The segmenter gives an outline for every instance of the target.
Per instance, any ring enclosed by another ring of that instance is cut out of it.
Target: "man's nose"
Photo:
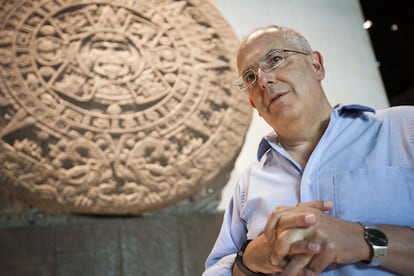
[[[275,72],[273,70],[269,72],[266,72],[264,71],[259,68],[257,71],[257,78],[258,84],[262,89],[266,89],[268,86],[268,85],[272,84],[277,81],[276,80]]]

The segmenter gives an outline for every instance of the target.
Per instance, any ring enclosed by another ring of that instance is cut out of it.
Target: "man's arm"
[[[282,271],[287,262],[284,258],[279,263],[273,263],[270,257],[274,247],[274,243],[276,240],[275,236],[273,240],[269,241],[265,238],[264,234],[261,234],[247,245],[246,249],[243,254],[243,263],[249,270],[266,274],[269,274]],[[293,258],[303,259],[305,262],[309,262],[315,254],[319,253],[320,248],[318,244],[301,240],[293,243],[289,253],[293,256]],[[236,264],[233,267],[233,276],[241,276],[245,275]],[[307,227],[311,226],[306,222],[302,226]]]
[[[404,275],[414,275],[414,231],[412,228],[406,227],[387,225],[378,225],[381,230],[387,235],[389,241],[388,252],[387,256],[384,262],[383,267]]]
[[[246,229],[244,221],[241,219],[240,210],[240,199],[238,195],[238,191],[236,186],[236,191],[224,213],[223,222],[217,239],[205,263],[205,270],[202,276],[216,276],[218,275],[223,276],[232,275],[232,268],[238,249],[246,238]]]
[[[255,272],[268,273],[281,272],[287,264],[287,256],[291,264],[295,262],[304,264],[301,269],[303,273],[306,265],[316,253],[317,255],[321,249],[319,244],[309,241],[303,240],[301,230],[293,232],[290,236],[283,240],[284,244],[288,243],[289,250],[281,252],[276,251],[276,256],[273,248],[279,248],[284,246],[277,244],[281,242],[274,233],[274,232],[260,235],[249,243],[243,254],[243,262],[248,269]],[[304,230],[316,223],[316,216],[312,214],[305,216],[301,214],[297,216],[293,215],[288,217],[283,217],[283,222],[286,227],[298,227]],[[325,202],[319,202],[307,203],[303,205],[318,208],[321,212],[331,210],[333,205],[329,202]],[[233,268],[233,276],[244,275],[238,268],[236,264]],[[275,219],[279,214],[274,217],[273,225],[266,227],[271,227],[275,228],[279,218]],[[276,210],[290,210],[291,207],[281,207]]]
[[[269,218],[265,231],[266,235],[271,238],[276,231],[279,242],[276,242],[272,255],[277,257],[282,252],[288,252],[293,243],[288,240],[291,235],[299,235],[304,240],[313,241],[321,246],[321,251],[308,262],[290,262],[281,275],[292,275],[301,270],[306,266],[310,267],[314,272],[318,273],[322,271],[331,263],[344,264],[349,264],[371,259],[371,249],[364,237],[364,229],[359,223],[345,221],[325,214],[318,209],[301,206],[274,211]],[[387,235],[389,242],[388,249],[388,253],[383,264],[384,269],[385,268],[404,275],[409,275],[414,273],[414,264],[412,261],[414,258],[414,230],[408,227],[385,225],[378,225],[381,230]],[[314,225],[304,229],[294,225],[294,221],[298,220],[301,217],[308,217],[314,215],[317,219]]]

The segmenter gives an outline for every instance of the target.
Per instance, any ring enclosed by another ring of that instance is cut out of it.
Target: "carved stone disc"
[[[83,213],[119,214],[138,213],[159,209],[191,196],[218,179],[232,167],[243,143],[250,121],[251,111],[245,95],[235,90],[232,85],[235,78],[234,60],[238,39],[212,3],[208,1],[138,0],[87,1],[61,0],[37,0],[9,1],[0,1],[0,188],[19,199],[46,210]]]

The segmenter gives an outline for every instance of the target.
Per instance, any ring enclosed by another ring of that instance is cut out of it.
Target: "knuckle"
[[[273,211],[273,213],[278,213],[283,211],[288,207],[284,206],[280,206],[276,207]]]
[[[308,264],[310,260],[309,256],[303,255],[294,255],[296,256],[292,257],[291,261],[296,263],[303,267],[304,267]]]

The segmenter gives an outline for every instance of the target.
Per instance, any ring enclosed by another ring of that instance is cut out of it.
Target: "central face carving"
[[[133,64],[141,62],[137,53],[131,46],[130,48],[125,38],[119,37],[115,34],[109,35],[110,34],[104,35],[95,34],[92,38],[90,43],[86,43],[81,49],[80,57],[85,61],[86,67],[91,72],[93,72],[101,76],[101,78],[107,78],[111,80],[116,80],[129,74],[133,74],[137,68]]]

